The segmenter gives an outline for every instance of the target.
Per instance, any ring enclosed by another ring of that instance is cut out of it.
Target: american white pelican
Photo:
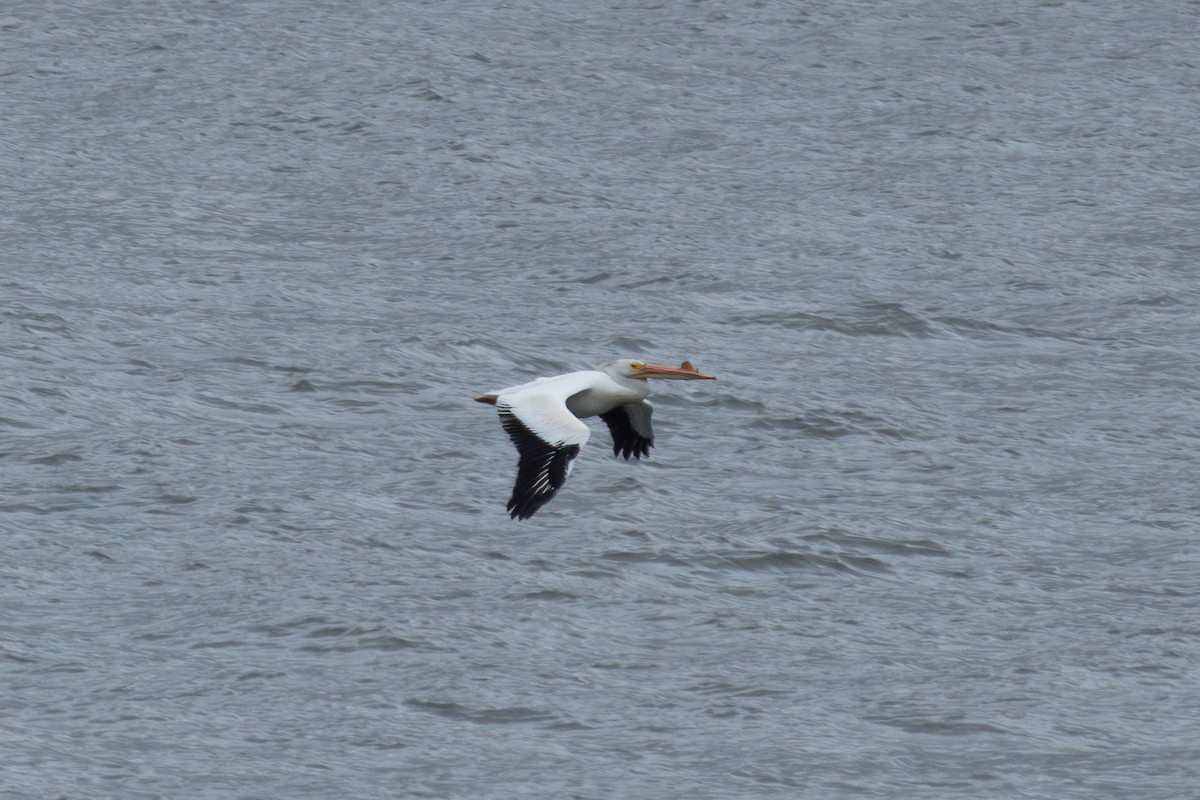
[[[654,365],[630,358],[606,362],[594,371],[579,371],[486,393],[475,398],[478,402],[496,405],[502,425],[519,451],[518,475],[507,508],[512,518],[527,519],[553,498],[570,473],[572,461],[589,438],[589,428],[579,419],[598,415],[608,426],[612,436],[614,454],[641,459],[653,445],[651,421],[652,405],[644,399],[650,391],[646,379],[655,378],[682,380],[713,379],[717,376],[700,373],[687,361],[677,368]]]

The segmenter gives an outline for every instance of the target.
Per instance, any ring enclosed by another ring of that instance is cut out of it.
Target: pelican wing
[[[613,441],[613,455],[623,455],[626,461],[632,455],[639,460],[643,455],[648,456],[653,444],[653,430],[651,424],[652,405],[648,402],[644,400],[636,403],[621,405],[601,415],[601,419],[608,425]]]
[[[509,395],[501,394],[496,401],[503,427],[519,451],[518,473],[507,509],[514,519],[526,519],[551,500],[564,483],[571,469],[571,463],[589,437],[589,429],[567,409],[564,398],[555,393],[544,393],[534,390]]]

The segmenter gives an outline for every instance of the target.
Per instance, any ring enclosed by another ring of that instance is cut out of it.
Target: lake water
[[[0,798],[152,798],[1194,798],[1200,781],[1200,302],[1200,81],[1197,3],[1043,2],[588,3],[154,2],[14,3],[0,12],[5,115],[0,123],[0,465]],[[614,460],[599,425],[562,493],[530,521],[505,515],[517,455],[478,393],[621,356],[695,364],[720,381],[655,385],[657,449],[643,464]]]

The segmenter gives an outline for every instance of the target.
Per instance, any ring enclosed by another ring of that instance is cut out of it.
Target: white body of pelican
[[[656,378],[683,380],[713,379],[717,376],[700,373],[686,360],[679,368],[659,366],[632,359],[622,359],[604,363],[598,370],[574,372],[482,394],[475,400],[497,406],[503,427],[519,451],[518,475],[507,508],[514,519],[526,519],[552,499],[569,475],[572,462],[588,439],[591,431],[580,419],[599,415],[610,429],[616,454],[640,459],[654,445],[651,421],[652,407],[645,399],[649,390],[647,379]]]

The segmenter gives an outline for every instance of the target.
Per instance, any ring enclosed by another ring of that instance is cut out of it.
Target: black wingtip
[[[534,515],[539,508],[536,506],[531,508],[526,506],[519,506],[515,501],[510,500],[506,506],[506,510],[510,512],[510,517],[515,520],[519,521],[528,519]]]
[[[628,441],[623,444],[614,444],[613,451],[615,457],[623,457],[627,462],[632,457],[639,460],[644,456],[649,458],[650,454],[650,449],[654,447],[653,440],[643,440],[639,442]]]
[[[653,445],[652,437],[642,435],[632,424],[630,414],[630,406],[619,406],[599,416],[608,425],[613,439],[613,452],[615,457],[620,457],[627,461],[632,457],[639,460],[644,456],[649,456],[649,450]],[[645,410],[646,417],[644,421],[648,424],[649,411]]]

